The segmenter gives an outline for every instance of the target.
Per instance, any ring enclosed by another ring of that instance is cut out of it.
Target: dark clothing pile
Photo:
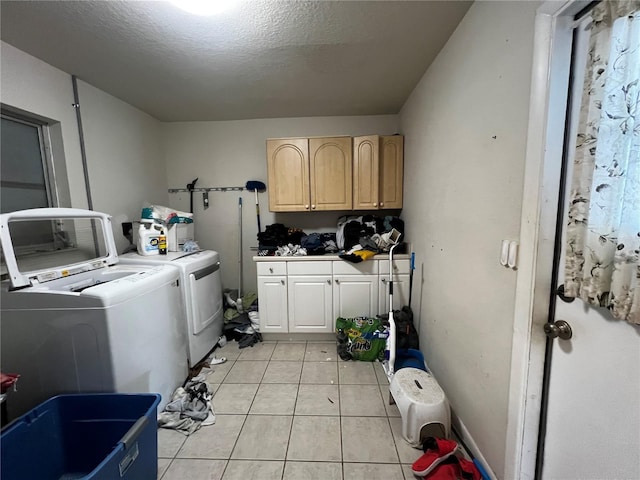
[[[234,318],[226,323],[223,328],[223,335],[229,340],[236,340],[240,349],[244,348],[255,345],[254,344],[262,341],[262,335],[253,329],[251,321],[247,313],[245,312]]]
[[[238,299],[238,291],[233,289],[225,289],[223,295],[223,299],[225,307],[224,318],[223,335],[229,340],[236,340],[241,348],[252,346],[256,343],[262,342],[262,337],[259,331],[257,331],[258,297],[253,293],[246,293],[242,299]]]
[[[334,253],[338,251],[335,233],[311,233],[311,234],[303,236],[301,240],[301,246],[306,249],[308,255],[322,255],[330,253]]]
[[[259,232],[258,234],[259,250],[276,250],[278,247],[290,244],[298,245],[304,233],[301,229],[291,228],[279,223],[276,223],[271,225],[267,225],[264,232]]]
[[[299,246],[305,249],[307,255],[320,255],[337,252],[336,237],[335,233],[312,233],[308,235],[300,229],[292,227],[288,227],[282,224],[278,223],[266,226],[265,231],[258,233],[259,250],[258,255],[262,256],[275,255],[280,247],[285,247],[289,245],[295,246]]]
[[[337,245],[339,249],[347,251],[361,243],[362,238],[370,238],[377,234],[379,235],[389,232],[394,229],[398,231],[404,238],[404,221],[398,217],[392,216],[380,217],[372,215],[363,215],[365,216],[351,217],[345,216],[340,218],[338,222]]]

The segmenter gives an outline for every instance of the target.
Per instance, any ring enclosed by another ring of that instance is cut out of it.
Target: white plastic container
[[[168,225],[167,234],[167,244],[169,252],[178,252],[182,251],[182,248],[185,243],[190,240],[194,240],[194,223],[177,223]]]
[[[138,232],[137,252],[141,255],[146,256],[159,254],[159,241],[160,231],[155,229],[155,225],[146,223],[141,223]]]
[[[426,436],[436,436],[450,439],[451,430],[450,407],[444,392],[433,375],[420,369],[408,367],[396,371],[392,378],[389,390],[400,412],[402,421],[402,437],[415,448],[419,447]]]

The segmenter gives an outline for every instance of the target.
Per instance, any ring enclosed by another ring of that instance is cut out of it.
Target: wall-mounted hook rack
[[[191,192],[199,192],[222,191],[224,192],[229,191],[242,191],[246,189],[243,185],[242,187],[236,186],[230,187],[208,187],[194,188],[190,190],[186,188],[178,188],[168,189],[168,193]]]

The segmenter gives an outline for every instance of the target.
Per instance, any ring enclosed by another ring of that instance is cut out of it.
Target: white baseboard
[[[487,474],[489,475],[492,480],[499,480],[490,467],[467,428],[457,415],[452,410],[452,428],[460,441],[462,442],[473,458],[479,461]]]

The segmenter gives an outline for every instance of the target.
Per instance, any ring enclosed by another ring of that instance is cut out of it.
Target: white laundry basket
[[[402,435],[406,441],[415,447],[420,447],[424,436],[443,436],[447,439],[450,435],[450,407],[443,391],[433,375],[425,371],[414,368],[403,368],[395,372],[390,384],[390,392],[400,412],[402,420]]]

